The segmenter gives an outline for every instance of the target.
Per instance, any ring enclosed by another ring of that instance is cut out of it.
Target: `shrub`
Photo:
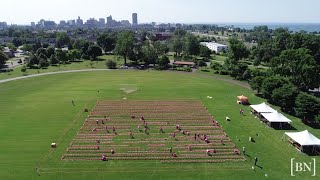
[[[27,71],[27,67],[24,65],[23,67],[22,65],[21,72],[25,73]]]
[[[90,57],[88,55],[84,54],[81,56],[81,58],[86,60],[90,60]]]
[[[221,64],[216,62],[213,62],[210,64],[210,68],[214,70],[218,71],[222,69],[222,65]]]
[[[201,67],[206,67],[207,66],[206,62],[202,61],[204,60],[199,60],[197,63],[198,66]]]
[[[187,72],[192,72],[192,71],[191,67],[187,66],[189,67],[184,67],[183,70]]]
[[[106,62],[106,66],[110,69],[116,69],[117,63],[115,61],[111,60],[107,60]]]

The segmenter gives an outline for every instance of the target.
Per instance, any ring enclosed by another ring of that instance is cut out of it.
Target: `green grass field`
[[[296,174],[296,178],[290,176],[290,159],[295,158],[300,161],[310,161],[310,157],[297,151],[285,140],[281,140],[285,131],[272,129],[261,123],[250,114],[250,108],[236,104],[236,96],[243,94],[249,97],[251,104],[261,103],[265,100],[255,96],[253,91],[209,77],[190,73],[147,71],[117,71],[89,72],[73,73],[50,75],[19,80],[0,84],[0,145],[0,179],[152,179],[271,179],[318,179],[320,176],[312,177],[308,173]],[[95,105],[97,100],[121,100],[124,96],[129,100],[201,100],[209,111],[219,122],[238,148],[246,147],[247,161],[237,163],[189,164],[161,163],[157,161],[64,161],[60,158],[79,130],[88,114],[82,111],[86,106],[91,110]],[[308,130],[320,138],[320,132],[304,125],[299,119],[289,116],[293,121],[292,125],[298,130]],[[127,94],[120,90],[122,84],[130,84],[137,87],[137,91]],[[258,164],[261,168],[251,169],[255,157],[259,158]],[[49,147],[52,142],[58,143],[58,148],[53,150]],[[239,114],[239,108],[245,108],[245,117]],[[249,136],[255,137],[256,143],[248,141]],[[230,122],[225,121],[226,116],[231,118]],[[319,157],[315,157],[319,168]],[[206,96],[212,96],[212,99],[207,99]],[[73,99],[76,106],[71,105]]]
[[[112,55],[106,55],[98,57],[101,59],[98,61],[83,60],[82,62],[76,62],[68,64],[61,64],[57,66],[49,66],[48,68],[44,69],[28,69],[27,72],[23,73],[21,71],[22,66],[13,69],[13,71],[9,72],[4,72],[0,73],[0,80],[3,79],[13,78],[16,77],[29,75],[34,74],[50,72],[55,72],[59,71],[72,70],[89,69],[91,68],[93,69],[106,68],[106,60],[110,60],[109,59],[113,60],[117,62],[117,66],[120,67],[124,62],[123,58],[116,58],[116,56]]]

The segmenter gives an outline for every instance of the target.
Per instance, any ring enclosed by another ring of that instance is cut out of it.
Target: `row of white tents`
[[[273,123],[291,123],[292,121],[265,103],[261,103],[263,104],[254,105],[250,105],[250,107],[264,117],[268,122]],[[286,135],[296,143],[300,145],[302,150],[307,146],[311,146],[315,147],[316,146],[320,146],[320,139],[319,139],[312,134],[307,130],[300,132],[286,132],[285,135]]]
[[[265,103],[261,103],[263,104],[253,105],[251,105],[249,106],[257,112],[261,114],[268,122],[273,123],[275,122],[280,123],[291,123],[292,121],[277,111],[275,110]]]

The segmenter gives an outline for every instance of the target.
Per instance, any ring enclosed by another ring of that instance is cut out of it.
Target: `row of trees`
[[[43,68],[47,67],[51,64],[52,65],[63,63],[63,64],[77,60],[80,60],[81,58],[86,59],[90,59],[95,60],[97,57],[102,55],[102,50],[98,45],[81,40],[77,40],[74,44],[74,48],[68,51],[60,49],[56,49],[52,47],[44,48],[45,47],[40,47],[35,53],[31,52],[30,55],[29,59],[27,59],[27,66],[30,68]]]
[[[200,56],[209,59],[212,52],[207,47],[199,45],[202,39],[195,36],[183,30],[179,29],[177,29],[174,33],[173,37],[170,42],[170,45],[171,51],[175,53],[175,56],[182,56],[182,54],[187,57],[192,56]]]
[[[299,33],[291,34],[287,31],[283,29],[275,30],[273,39],[268,36],[261,37],[256,48],[249,49],[240,41],[236,39],[230,39],[228,57],[223,65],[214,62],[210,67],[220,74],[228,74],[236,79],[243,80],[248,80],[251,86],[254,90],[272,103],[279,106],[285,111],[295,115],[303,119],[320,122],[320,102],[319,98],[313,95],[309,90],[315,88],[319,88],[320,84],[320,65],[319,61],[320,53],[320,39],[317,35]],[[261,70],[257,68],[249,68],[247,61],[253,61],[255,66],[262,62],[269,67]],[[265,33],[269,33],[265,28],[258,29],[256,30]]]
[[[266,36],[259,41],[258,42],[258,46],[251,50],[251,57],[256,65],[263,63],[271,67],[264,73],[254,75],[250,82],[252,88],[256,90],[273,103],[281,107],[283,111],[291,113],[303,119],[320,122],[320,118],[319,114],[320,110],[320,99],[312,94],[309,90],[320,87],[320,79],[318,78],[320,74],[320,39],[317,35],[302,33],[290,33],[285,29],[275,29],[272,37]]]

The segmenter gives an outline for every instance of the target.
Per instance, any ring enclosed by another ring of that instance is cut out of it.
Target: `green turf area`
[[[212,59],[213,62],[217,62],[221,64],[224,64],[224,62],[226,58],[227,57],[219,55],[216,55],[212,56],[213,61]]]
[[[20,80],[0,84],[0,145],[0,179],[152,179],[277,179],[319,179],[319,171],[316,177],[312,177],[308,174],[297,174],[294,178],[290,176],[290,157],[302,161],[310,161],[310,157],[297,151],[285,140],[281,140],[284,131],[269,128],[249,114],[249,108],[236,104],[236,96],[243,94],[249,97],[250,101],[254,104],[263,102],[264,100],[255,96],[253,91],[222,81],[209,77],[197,74],[173,72],[141,71],[116,71],[90,72],[72,73],[51,75]],[[161,163],[157,161],[64,161],[60,158],[79,130],[88,114],[83,112],[83,107],[93,108],[97,100],[121,100],[124,96],[129,100],[201,100],[209,111],[219,122],[235,144],[240,149],[245,145],[247,154],[251,157],[246,157],[247,161],[237,163],[189,164]],[[293,125],[298,131],[307,129],[316,136],[320,138],[320,131],[306,126],[296,118],[289,116],[293,121]],[[137,91],[127,94],[120,90],[122,84],[128,84],[137,87]],[[255,156],[259,158],[258,164],[264,168],[252,170],[253,160]],[[51,142],[55,142],[59,145],[55,151],[50,148]],[[239,114],[239,108],[245,108],[245,117]],[[249,136],[255,137],[256,143],[248,142]],[[320,157],[315,157],[319,168]],[[226,116],[231,118],[230,122],[225,121]],[[72,106],[71,99],[75,102],[76,106]],[[207,99],[207,96],[212,96],[212,99]]]
[[[124,62],[123,58],[117,58],[116,56],[112,55],[105,55],[98,58],[101,60],[96,61],[84,60],[81,62],[75,62],[68,64],[62,64],[55,66],[50,66],[46,69],[28,69],[27,72],[23,73],[21,71],[22,66],[12,69],[14,70],[10,72],[0,73],[0,80],[5,79],[28,75],[41,73],[52,72],[70,70],[88,69],[93,68],[91,69],[97,68],[95,69],[102,68],[107,68],[106,65],[106,60],[113,60],[117,62],[117,66],[120,67]]]

